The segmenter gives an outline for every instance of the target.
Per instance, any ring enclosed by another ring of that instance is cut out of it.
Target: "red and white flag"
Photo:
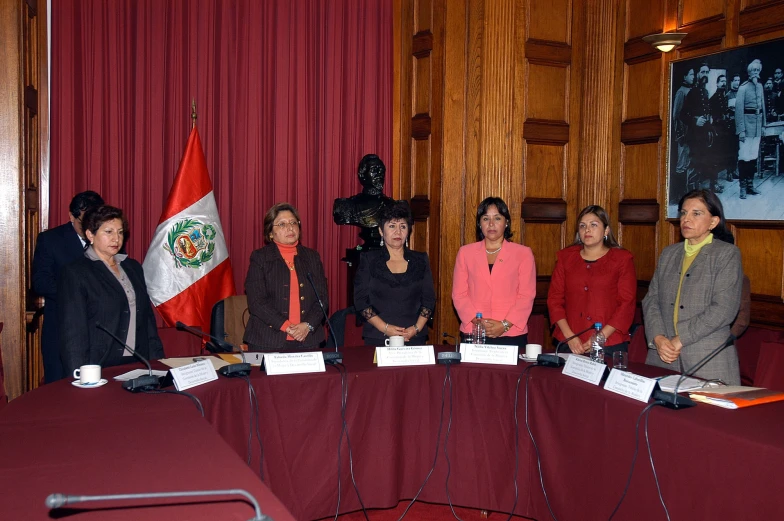
[[[167,325],[173,326],[178,320],[188,325],[200,327],[208,333],[212,306],[218,301],[235,294],[235,286],[228,252],[198,131],[193,127],[175,179],[143,265],[149,296]]]

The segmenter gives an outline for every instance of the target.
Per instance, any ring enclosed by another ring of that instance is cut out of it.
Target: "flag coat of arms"
[[[195,126],[191,132],[176,176],[143,265],[148,292],[153,303],[167,325],[172,326],[178,321],[209,331],[211,310],[215,303],[235,293],[233,274],[216,204],[198,132]]]

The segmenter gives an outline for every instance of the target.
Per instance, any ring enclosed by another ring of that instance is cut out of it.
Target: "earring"
[[[409,246],[408,238],[406,238],[405,243],[405,247],[408,248]]]
[[[384,243],[383,236],[380,240],[380,246],[383,247],[384,245]]]
[[[608,237],[606,234],[604,237],[604,238],[605,243],[608,239]]]

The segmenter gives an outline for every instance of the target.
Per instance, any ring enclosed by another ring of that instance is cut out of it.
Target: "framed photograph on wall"
[[[668,184],[667,218],[677,218],[677,205],[680,198],[691,189],[707,188],[714,191],[722,201],[726,218],[734,220],[784,220],[784,93],[784,38],[703,56],[671,62],[670,71],[670,115],[667,159]]]

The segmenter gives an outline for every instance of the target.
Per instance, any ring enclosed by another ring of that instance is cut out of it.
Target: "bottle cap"
[[[599,329],[603,328],[602,327],[602,323],[598,322],[597,321],[594,325],[594,328]]]
[[[483,314],[482,316],[482,313],[477,313],[476,316],[476,318],[482,318]]]

